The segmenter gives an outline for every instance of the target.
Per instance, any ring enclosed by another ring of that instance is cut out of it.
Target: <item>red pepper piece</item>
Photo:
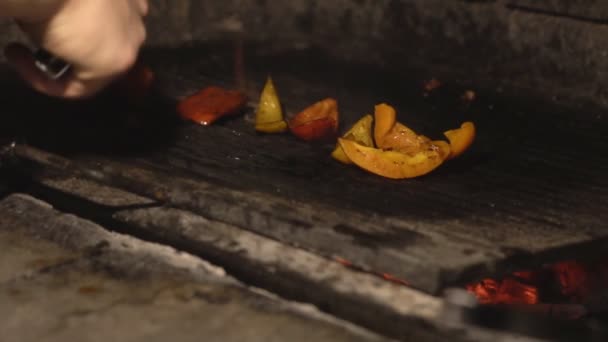
[[[337,135],[338,127],[338,119],[339,117],[337,101],[331,98],[327,98],[307,108],[290,120],[289,126],[292,134],[301,139],[307,141],[323,141],[332,139]]]
[[[204,126],[210,125],[222,117],[238,114],[245,106],[248,100],[246,95],[238,91],[228,90],[215,86],[209,86],[181,101],[178,105],[178,112],[182,118],[193,121]]]

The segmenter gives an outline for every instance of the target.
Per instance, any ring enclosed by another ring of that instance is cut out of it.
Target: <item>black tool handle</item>
[[[38,49],[34,54],[35,63],[36,67],[52,79],[59,79],[64,75],[70,70],[71,66],[70,64],[55,56],[49,52],[43,49]]]

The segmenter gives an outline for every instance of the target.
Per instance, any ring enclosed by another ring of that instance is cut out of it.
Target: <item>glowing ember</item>
[[[508,278],[500,282],[492,279],[485,279],[478,283],[466,286],[468,290],[476,295],[480,303],[485,304],[538,304],[538,292],[537,287],[526,285],[512,278]]]
[[[605,293],[608,288],[608,259],[600,262],[590,263],[585,263],[574,261],[567,261],[554,264],[535,271],[518,271],[502,279],[484,279],[478,282],[467,285],[466,290],[475,295],[480,304],[500,306],[504,305],[524,311],[569,320],[578,319],[588,314],[587,303],[599,294]],[[397,284],[410,287],[410,283],[391,274],[378,272],[367,272]],[[366,272],[349,261],[340,257],[334,257],[335,261],[346,267]]]
[[[424,94],[429,93],[441,87],[442,85],[441,81],[435,78],[433,78],[429,80],[425,82],[424,81],[423,88],[426,93]]]
[[[556,275],[560,285],[560,291],[563,295],[573,297],[580,299],[585,296],[585,294],[589,292],[588,279],[588,272],[585,266],[577,262],[563,262],[557,264],[552,267]]]
[[[381,277],[386,280],[397,284],[405,286],[409,286],[410,284],[405,280],[398,278],[395,276],[387,273],[371,272],[367,272],[375,275]],[[340,257],[334,257],[334,260],[339,263],[346,267],[347,267],[359,270],[360,271],[364,271],[353,264],[353,263],[348,260],[345,259]]]
[[[560,262],[537,271],[528,271],[516,272],[502,280],[486,279],[466,286],[467,290],[475,295],[480,303],[493,305],[504,304],[512,305],[523,304],[584,303],[591,297],[601,291],[605,291],[608,286],[608,259],[603,262],[590,264],[573,261]]]
[[[402,279],[396,277],[392,275],[387,273],[380,274],[384,279],[401,285],[407,286],[411,285],[408,282]]]
[[[335,257],[335,260],[339,263],[347,267],[349,267],[353,266],[352,262],[349,261],[340,257]]]

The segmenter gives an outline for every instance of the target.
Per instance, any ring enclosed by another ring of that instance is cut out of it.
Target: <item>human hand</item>
[[[29,12],[21,10],[14,11],[22,29],[41,47],[72,65],[72,69],[66,77],[59,80],[52,80],[35,67],[33,55],[26,47],[20,44],[13,44],[6,48],[6,57],[21,76],[35,89],[50,96],[69,98],[81,98],[93,95],[124,73],[135,63],[139,50],[145,39],[145,27],[142,19],[147,13],[148,7],[147,0],[47,0],[43,2],[49,6],[38,6],[30,4],[35,10]],[[22,5],[32,1],[21,1]]]

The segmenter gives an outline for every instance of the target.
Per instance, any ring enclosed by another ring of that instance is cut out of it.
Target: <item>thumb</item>
[[[34,57],[32,53],[25,45],[18,43],[12,43],[5,48],[5,55],[9,63],[16,71],[31,87],[40,92],[50,96],[59,97],[64,97],[66,85],[65,81],[59,80],[53,80],[36,67]]]

